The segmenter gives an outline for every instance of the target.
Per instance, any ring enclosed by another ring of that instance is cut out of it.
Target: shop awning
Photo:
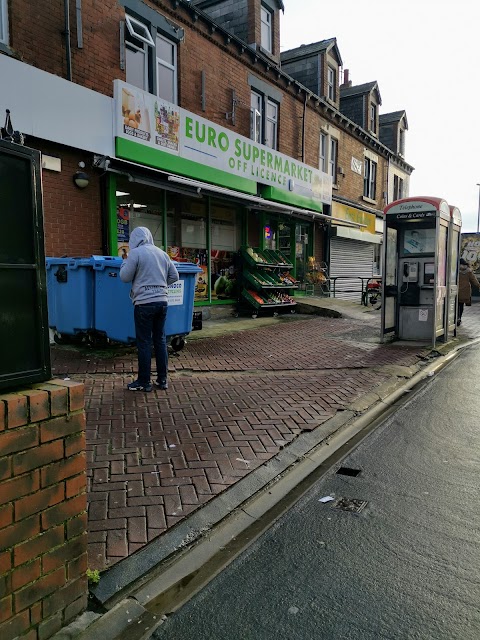
[[[340,222],[356,228],[363,228],[367,225],[353,222],[348,222],[342,219],[333,218],[332,216],[314,211],[270,201],[260,197],[242,193],[222,187],[170,174],[167,181],[191,187],[199,192],[204,191],[208,193],[214,193],[234,198],[241,201],[251,203],[252,207],[283,213],[289,213],[298,215],[313,219],[321,219],[327,221]]]
[[[148,184],[163,189],[176,190],[198,197],[203,191],[207,194],[216,194],[231,198],[240,203],[262,210],[287,214],[294,214],[309,219],[320,219],[326,222],[336,222],[358,229],[366,227],[366,225],[337,218],[311,210],[292,206],[233,190],[169,173],[127,161],[98,156],[94,165],[107,171],[124,175],[131,181]],[[147,177],[141,176],[144,171]]]

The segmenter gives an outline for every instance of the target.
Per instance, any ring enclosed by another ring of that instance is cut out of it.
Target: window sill
[[[0,52],[4,53],[13,57],[18,57],[15,53],[9,46],[5,44],[0,42]]]
[[[368,197],[364,196],[362,196],[362,200],[371,204],[376,205],[377,205],[377,201]]]

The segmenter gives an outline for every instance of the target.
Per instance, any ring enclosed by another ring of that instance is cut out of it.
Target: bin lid
[[[184,262],[180,262],[172,261],[177,270],[179,274],[186,273],[193,273],[191,274],[201,273],[203,270],[194,263]]]
[[[56,258],[46,257],[46,268],[49,269],[56,266],[64,266],[71,271],[80,267],[92,267],[93,263],[92,258],[65,257],[61,258]]]
[[[124,260],[121,257],[109,256],[92,255],[91,260],[92,260],[93,268],[97,270],[103,270],[107,268],[113,268],[111,267],[119,268]]]

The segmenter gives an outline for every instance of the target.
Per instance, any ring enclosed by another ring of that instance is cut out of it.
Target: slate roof
[[[377,81],[372,82],[363,84],[349,87],[340,87],[340,96],[341,98],[367,94],[370,93],[373,88],[376,88],[379,92]]]
[[[199,5],[201,9],[202,8],[200,5],[204,4],[204,6],[211,6],[216,4],[216,3],[222,1],[220,0],[185,0],[190,2],[194,5]],[[276,0],[278,5],[280,9],[284,12],[284,5],[282,0]]]
[[[380,125],[386,124],[390,124],[395,122],[399,122],[406,114],[406,110],[401,110],[403,111],[398,111],[384,114],[380,114],[379,121]]]
[[[336,38],[332,38],[324,40],[318,42],[300,46],[296,48],[281,52],[281,62],[288,62],[324,51],[331,47],[332,45],[336,46]],[[337,53],[341,62],[339,51],[337,47]]]

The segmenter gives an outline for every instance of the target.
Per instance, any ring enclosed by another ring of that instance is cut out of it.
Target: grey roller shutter
[[[330,277],[341,277],[336,281],[335,290],[335,297],[361,303],[361,298],[362,282],[359,277],[369,278],[373,276],[374,254],[374,244],[348,239],[335,237],[331,238],[330,247]],[[333,296],[333,283],[331,288]]]

